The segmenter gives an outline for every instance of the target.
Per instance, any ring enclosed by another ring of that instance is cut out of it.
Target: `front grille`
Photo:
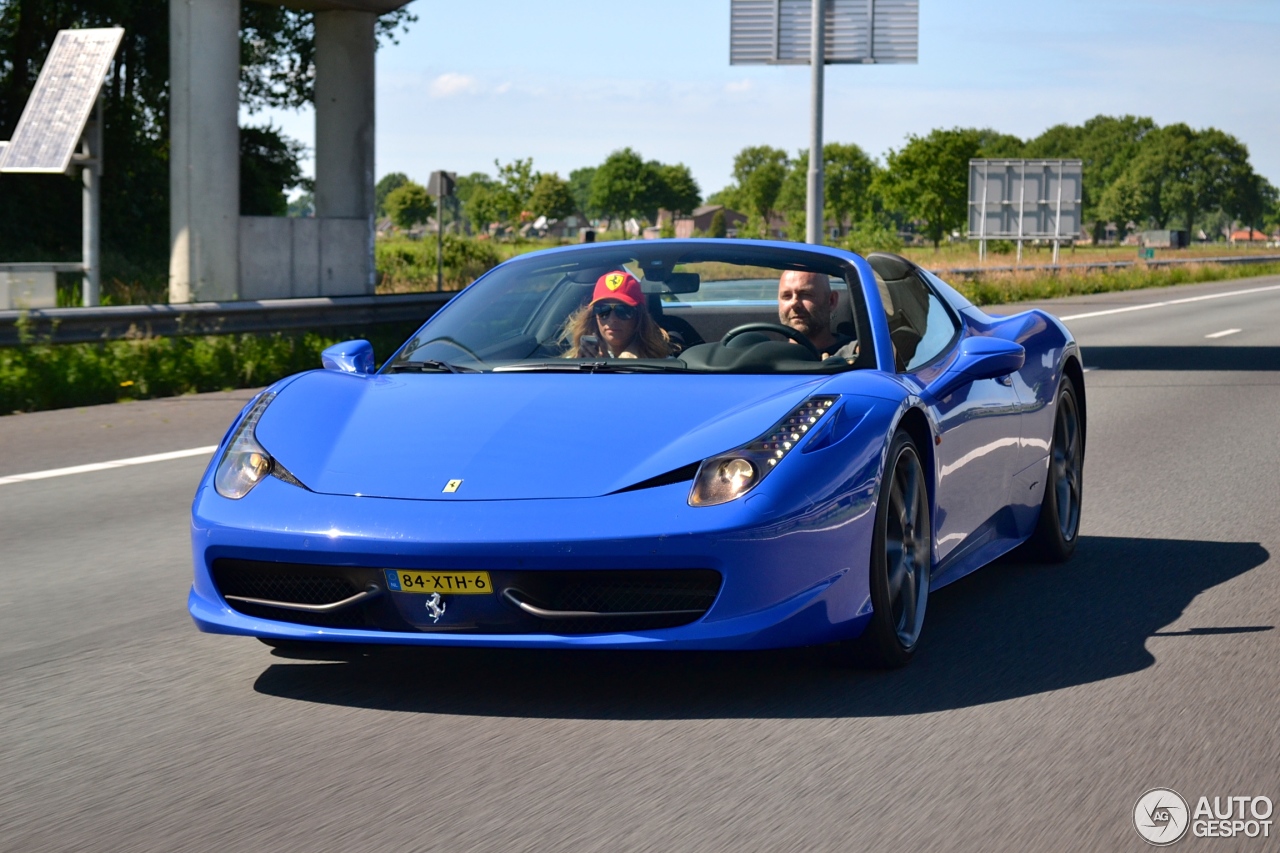
[[[350,597],[374,584],[383,587],[381,572],[376,569],[337,567],[231,559],[218,559],[213,562],[212,574],[215,585],[223,596],[235,596],[301,604],[330,604]],[[356,628],[376,627],[383,617],[378,612],[378,599],[328,613],[307,613],[229,599],[228,606],[247,615],[279,621],[323,627]],[[401,624],[390,630],[408,630],[408,626]]]
[[[682,581],[659,583],[642,580],[627,582],[607,579],[586,582],[570,581],[554,597],[554,609],[565,610],[609,612],[638,612],[699,610],[705,611],[714,600],[719,587],[718,577],[710,581]]]
[[[212,578],[220,594],[301,604],[328,604],[345,599],[376,585],[383,595],[330,613],[308,613],[232,600],[227,605],[249,616],[310,626],[408,632],[572,634],[629,632],[674,627],[696,621],[712,606],[723,582],[718,572],[704,569],[622,570],[520,570],[488,569],[495,592],[491,595],[444,595],[445,615],[437,621],[431,620],[424,595],[387,592],[383,568],[329,566],[220,558],[212,563]],[[600,613],[600,618],[541,618],[521,610],[500,593],[508,589],[519,592],[519,598],[546,610]],[[447,571],[448,566],[402,566]],[[641,616],[608,616],[627,613]]]
[[[334,577],[296,576],[282,575],[275,572],[248,571],[235,573],[224,573],[220,586],[224,595],[275,600],[293,603],[319,605],[334,603],[355,595],[359,590],[349,579]]]

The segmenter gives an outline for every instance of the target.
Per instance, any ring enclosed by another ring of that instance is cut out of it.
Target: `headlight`
[[[758,484],[779,462],[818,422],[837,400],[838,396],[818,396],[809,398],[758,439],[738,449],[706,459],[701,465],[695,477],[688,501],[691,506],[709,506],[725,503],[741,496]]]
[[[216,490],[223,498],[238,499],[244,497],[255,485],[272,472],[274,461],[264,448],[257,442],[254,432],[262,414],[275,396],[274,394],[263,394],[243,419],[229,443],[217,468],[214,481]]]

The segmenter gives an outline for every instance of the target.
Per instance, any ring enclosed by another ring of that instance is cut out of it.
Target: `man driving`
[[[778,304],[780,322],[804,334],[824,358],[835,357],[852,360],[857,357],[857,341],[852,337],[834,333],[831,328],[831,316],[838,300],[838,294],[832,290],[828,276],[824,274],[794,270],[783,271],[779,281]]]

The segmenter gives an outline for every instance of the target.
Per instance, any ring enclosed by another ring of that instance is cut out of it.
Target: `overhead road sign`
[[[985,257],[986,241],[995,239],[1016,241],[1019,261],[1025,240],[1048,240],[1053,242],[1055,264],[1061,241],[1078,239],[1081,229],[1082,161],[1077,159],[971,159],[969,167],[968,238],[979,240],[979,257]]]
[[[95,105],[107,72],[124,33],[122,28],[98,29],[64,30],[59,32],[11,139],[0,155],[0,171],[14,173],[66,173]]]
[[[918,0],[825,0],[823,60],[825,64],[915,64],[918,60]],[[813,0],[731,0],[730,64],[810,64],[812,60]]]
[[[810,150],[806,212],[806,242],[823,243],[824,222],[822,137],[824,68],[828,64],[912,64],[918,61],[918,0],[730,0],[730,64],[811,65],[811,111]]]

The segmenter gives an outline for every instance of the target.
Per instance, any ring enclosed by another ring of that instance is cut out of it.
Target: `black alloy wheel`
[[[1084,435],[1077,393],[1071,378],[1064,376],[1059,390],[1044,493],[1037,527],[1026,545],[1026,556],[1039,561],[1055,563],[1065,562],[1072,556],[1077,546],[1083,494]]]
[[[919,454],[907,433],[900,430],[895,434],[890,447],[878,496],[870,568],[870,587],[873,611],[870,621],[860,638],[840,644],[842,655],[849,663],[879,669],[899,668],[910,662],[918,645],[923,625],[931,578],[932,556],[932,524],[924,468]]]

